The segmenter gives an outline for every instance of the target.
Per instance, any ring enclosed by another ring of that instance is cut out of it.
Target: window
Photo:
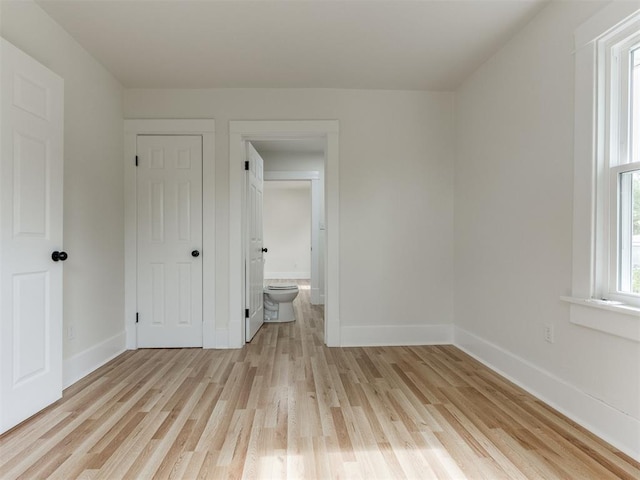
[[[610,33],[598,41],[597,62],[600,84],[598,88],[598,143],[598,171],[596,199],[602,199],[602,219],[596,219],[596,225],[602,228],[601,245],[595,252],[602,256],[603,273],[596,278],[595,294],[600,298],[613,299],[640,306],[640,107],[640,33],[633,21]]]
[[[640,91],[639,63],[640,55],[640,12],[637,2],[611,2],[575,30],[575,85],[573,209],[573,234],[571,295],[560,297],[570,303],[570,323],[634,341],[640,342]]]
[[[628,164],[618,174],[618,191],[619,199],[617,232],[619,237],[618,270],[618,291],[625,294],[640,295],[640,51],[635,44],[633,49],[623,54],[623,61],[629,65],[629,72],[622,72],[629,85],[629,96],[622,105],[622,115],[628,118],[628,149],[629,153]]]

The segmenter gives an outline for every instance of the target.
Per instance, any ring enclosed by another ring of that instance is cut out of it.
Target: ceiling
[[[233,87],[393,89],[426,90],[453,90],[546,4],[546,0],[261,0],[38,0],[38,4],[128,88],[222,88]]]

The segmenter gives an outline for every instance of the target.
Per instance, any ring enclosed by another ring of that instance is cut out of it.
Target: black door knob
[[[268,248],[262,248],[262,252],[267,253],[268,252]]]
[[[55,262],[61,261],[65,261],[68,257],[67,253],[63,251],[54,251],[51,256],[52,260]]]
[[[197,250],[193,250],[191,253],[192,256],[194,257],[198,257],[200,254],[201,253]]]

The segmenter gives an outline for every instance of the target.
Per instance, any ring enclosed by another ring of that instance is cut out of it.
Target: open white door
[[[4,40],[0,38],[1,92],[0,231],[0,433],[4,432],[60,398],[62,394],[62,260],[66,259],[66,253],[62,252],[63,180],[63,104],[64,84],[61,78]]]
[[[263,206],[263,160],[253,146],[247,141],[246,182],[246,225],[245,229],[246,245],[245,265],[246,271],[245,275],[246,283],[245,287],[246,297],[246,321],[245,334],[247,343],[251,340],[264,322],[263,279],[264,275],[263,226],[262,210]]]
[[[137,140],[137,209],[138,215],[137,244],[137,296],[138,326],[137,335],[138,347],[202,347],[202,253],[202,206],[202,135],[138,135]]]

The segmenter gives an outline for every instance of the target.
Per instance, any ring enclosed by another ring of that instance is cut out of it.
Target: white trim
[[[374,326],[341,326],[341,347],[388,346],[429,345],[453,344],[453,325],[443,324],[439,325],[396,325]]]
[[[570,297],[561,297],[561,299],[571,304],[570,307],[570,322],[574,324],[589,328],[637,342],[640,342],[640,308],[630,306],[614,301],[576,298]]]
[[[311,278],[311,272],[305,271],[307,272],[265,272],[264,277],[264,281],[271,280],[296,279],[302,279],[306,280]]]
[[[192,134],[215,133],[215,121],[212,119],[124,119],[125,133],[146,134],[156,134],[160,135],[165,134]]]
[[[596,87],[595,69],[596,55],[595,48],[584,48],[575,54],[575,71],[574,154],[574,199],[573,203],[572,296],[587,298],[591,297],[595,282],[595,247],[596,239],[592,237],[595,230],[596,205],[595,190],[597,172],[595,165],[596,154],[594,137],[596,104],[594,94]]]
[[[134,160],[136,153],[136,136],[142,134],[184,134],[203,135],[203,241],[202,249],[203,277],[203,348],[215,348],[219,343],[216,339],[215,298],[215,147],[215,124],[213,119],[124,119],[125,225],[125,314],[126,344],[128,349],[136,349],[137,342],[135,321],[137,296],[136,273],[136,233],[137,229],[136,206],[136,181]]]
[[[322,193],[324,190],[324,185],[321,186],[320,178],[311,179],[311,205],[312,209],[311,214],[311,245],[310,286],[311,290],[310,301],[312,305],[324,305],[324,291],[325,285],[320,283],[320,272],[326,273],[326,262],[320,263],[320,254],[325,259],[323,238],[320,236],[325,234],[325,221],[321,214],[321,207]]]
[[[311,304],[314,305],[324,305],[325,300],[325,296],[321,291],[319,288],[311,288],[310,292]]]
[[[503,376],[623,452],[639,460],[640,456],[640,421],[578,389],[574,386],[518,356],[459,327],[454,328],[454,345],[470,355],[494,371]]]
[[[598,78],[596,94],[598,99],[596,137],[598,174],[597,179],[596,196],[603,205],[602,218],[596,217],[597,228],[606,234],[596,244],[596,262],[602,261],[604,267],[601,272],[596,269],[596,283],[594,292],[597,297],[605,297],[638,305],[640,301],[637,295],[631,294],[632,284],[632,244],[631,236],[632,211],[631,206],[632,187],[630,178],[626,187],[622,186],[620,174],[638,169],[638,163],[633,163],[629,153],[629,116],[632,110],[629,95],[631,84],[631,72],[629,68],[631,50],[640,40],[640,15],[633,15],[598,40],[596,65]]]
[[[67,388],[78,381],[113,359],[125,351],[126,337],[125,330],[118,334],[71,357],[63,361],[63,388]]]
[[[319,121],[230,121],[229,191],[229,346],[238,348],[244,345],[244,285],[242,257],[242,190],[243,166],[245,151],[244,142],[250,140],[284,138],[322,137],[326,139],[325,162],[325,212],[326,220],[325,257],[326,261],[325,292],[326,297],[325,314],[325,343],[329,346],[340,346],[339,297],[339,173],[338,133],[339,125],[337,120],[321,120]]]
[[[569,303],[597,309],[609,311],[634,317],[640,317],[640,307],[636,307],[613,300],[600,300],[591,298],[590,299],[562,296],[560,299]]]

